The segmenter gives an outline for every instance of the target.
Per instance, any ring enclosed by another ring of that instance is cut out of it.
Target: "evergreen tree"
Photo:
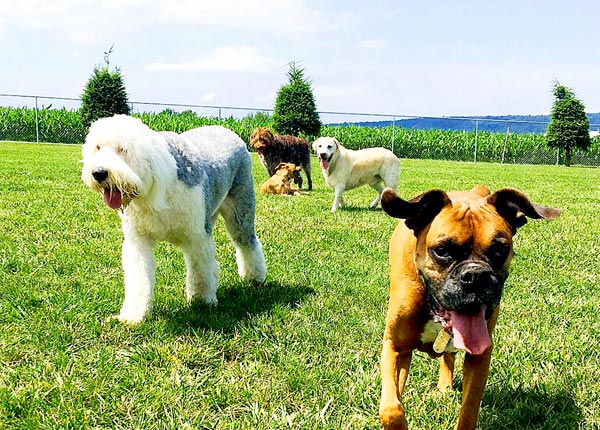
[[[582,102],[575,97],[574,91],[570,88],[562,85],[557,81],[555,81],[553,91],[555,99],[550,116],[550,122],[546,133],[547,143],[549,147],[557,147],[563,149],[565,154],[565,166],[571,166],[572,148],[578,148],[584,150],[588,149],[591,143],[589,132],[589,121],[585,113],[585,108]]]
[[[124,82],[124,79],[119,68],[115,68],[113,72],[109,70],[109,56],[112,51],[112,46],[108,51],[104,53],[104,65],[95,67],[91,77],[88,81],[81,99],[82,104],[81,109],[82,122],[87,129],[96,119],[111,116],[115,114],[130,114],[130,108]]]
[[[310,136],[318,136],[320,132],[321,122],[316,107],[310,81],[304,77],[304,69],[297,67],[293,61],[287,74],[289,80],[288,84],[282,86],[278,92],[274,109],[273,118],[275,131],[281,134],[285,134],[297,136],[301,133]]]

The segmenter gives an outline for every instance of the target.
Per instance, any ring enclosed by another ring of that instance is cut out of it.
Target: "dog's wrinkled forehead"
[[[476,247],[487,247],[497,238],[511,239],[513,234],[510,227],[502,217],[498,215],[494,207],[486,203],[484,198],[456,199],[450,194],[452,205],[445,206],[432,222],[427,235],[427,245],[432,246],[440,241],[449,240],[457,244],[469,244]]]

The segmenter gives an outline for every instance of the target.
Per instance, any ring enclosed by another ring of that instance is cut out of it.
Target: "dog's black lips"
[[[429,318],[435,322],[441,324],[444,330],[451,335],[453,334],[452,329],[451,315],[449,311],[442,306],[440,302],[435,296],[427,279],[420,271],[419,276],[426,290],[426,301]],[[496,306],[486,306],[485,319],[489,320]]]
[[[327,158],[324,157],[325,154],[320,154],[320,158],[328,163],[330,162],[334,154],[332,154]]]
[[[447,333],[451,335],[453,334],[452,330],[451,317],[450,313],[446,310],[445,310],[431,291],[426,282],[424,282],[426,289],[427,296],[426,296],[428,312],[430,318],[436,323],[441,324],[443,328]]]

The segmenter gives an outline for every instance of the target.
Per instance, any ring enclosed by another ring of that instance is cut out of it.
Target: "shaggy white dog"
[[[349,190],[364,185],[369,185],[379,193],[369,207],[374,208],[379,204],[383,190],[382,184],[395,190],[397,189],[400,167],[400,160],[390,151],[381,147],[369,148],[355,151],[343,147],[337,139],[330,137],[321,137],[313,142],[313,149],[318,156],[324,178],[328,186],[334,189],[334,199],[331,209],[333,213],[340,207],[344,206],[342,195],[345,190]]]
[[[119,210],[124,236],[122,251],[125,287],[124,301],[117,319],[127,323],[139,323],[150,312],[155,281],[155,261],[153,249],[158,241],[168,241],[182,248],[187,268],[186,289],[188,301],[202,300],[209,304],[216,304],[219,271],[212,234],[213,225],[219,213],[223,216],[227,231],[235,247],[239,275],[245,279],[261,283],[265,281],[266,269],[261,245],[255,234],[255,199],[251,169],[251,160],[245,144],[234,132],[219,126],[200,127],[181,134],[153,131],[138,119],[123,115],[97,120],[91,126],[83,147],[82,181],[93,190],[103,194],[105,203],[111,208]]]

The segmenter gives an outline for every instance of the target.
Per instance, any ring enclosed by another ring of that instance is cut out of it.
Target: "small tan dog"
[[[261,185],[261,192],[266,194],[293,195],[300,194],[300,191],[292,186],[290,181],[298,176],[301,169],[301,167],[291,163],[280,163],[276,168],[275,174]]]

